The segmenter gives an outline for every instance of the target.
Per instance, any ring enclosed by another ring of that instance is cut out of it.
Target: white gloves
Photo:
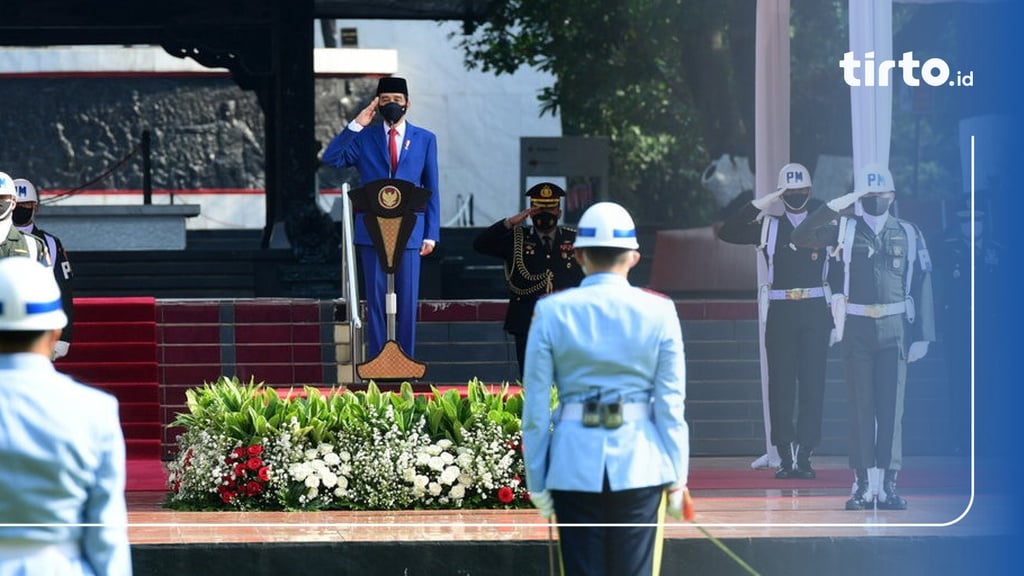
[[[834,324],[835,326],[830,335],[830,346],[838,342],[842,341],[844,334],[846,311],[846,299],[845,294],[833,294],[830,305]]]
[[[69,351],[70,344],[66,341],[58,340],[55,345],[54,352],[53,360],[61,358],[67,355]]]
[[[545,518],[551,517],[554,512],[554,506],[553,499],[548,490],[546,490],[539,492],[530,494],[531,503],[537,508],[541,516]]]
[[[753,206],[759,210],[764,211],[772,204],[780,199],[785,191],[786,190],[777,190],[777,191],[755,199],[751,202]]]
[[[667,508],[666,512],[674,519],[684,519],[692,522],[695,518],[695,509],[693,501],[690,496],[688,489],[685,485],[673,484],[667,491]]]
[[[907,355],[907,362],[912,363],[923,358],[928,353],[929,341],[919,341],[917,342],[913,342],[910,346]]]
[[[667,514],[678,521],[683,518],[684,495],[686,488],[681,488],[673,487],[668,489],[667,494]]]
[[[827,202],[828,208],[836,212],[840,212],[845,209],[854,204],[857,200],[863,196],[867,192],[852,192],[833,199]]]

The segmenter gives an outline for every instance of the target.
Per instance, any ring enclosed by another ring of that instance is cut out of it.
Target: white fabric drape
[[[790,149],[790,0],[758,0],[756,16],[755,113],[755,196],[760,197],[775,191],[777,184],[777,171],[789,161]],[[773,463],[778,461],[778,456],[771,444],[768,392],[768,374],[764,343],[764,324],[759,325],[762,398],[767,453]],[[767,282],[767,270],[762,258],[758,258],[758,286]]]
[[[892,77],[886,86],[879,86],[880,82],[876,77],[874,86],[851,87],[851,110],[853,165],[854,172],[869,163],[877,163],[888,167],[891,133],[892,105]],[[892,0],[849,0],[850,48],[855,58],[864,60],[867,53],[873,52],[875,67],[878,62],[892,59]],[[858,77],[864,78],[863,66],[858,72]]]

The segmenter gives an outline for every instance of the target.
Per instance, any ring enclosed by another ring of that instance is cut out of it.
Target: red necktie
[[[389,143],[391,174],[393,178],[397,171],[399,154],[398,153],[398,132],[393,126],[389,132],[390,139]]]

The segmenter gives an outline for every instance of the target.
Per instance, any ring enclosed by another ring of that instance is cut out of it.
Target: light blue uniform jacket
[[[603,272],[586,277],[580,286],[544,297],[537,304],[528,338],[524,375],[523,441],[528,489],[534,493],[546,490],[601,492],[606,472],[613,492],[678,482],[685,485],[688,476],[689,432],[684,416],[685,390],[685,360],[680,323],[672,300],[631,286],[623,276]],[[561,404],[579,402],[599,389],[604,400],[620,397],[626,402],[651,402],[651,418],[626,422],[618,429],[585,428],[579,420],[559,420],[559,411],[550,414],[549,401],[552,386],[556,387]]]
[[[0,575],[76,575],[119,576],[132,574],[126,522],[125,489],[125,449],[116,399],[107,393],[87,387],[56,371],[48,359],[35,353],[0,354],[0,525],[0,560]],[[79,560],[69,561],[58,553],[16,559],[3,547],[44,546],[50,543],[78,550]]]

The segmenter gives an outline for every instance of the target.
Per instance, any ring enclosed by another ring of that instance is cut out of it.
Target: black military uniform
[[[942,321],[940,327],[949,380],[949,439],[954,453],[966,454],[969,449],[970,435],[970,409],[971,369],[970,365],[971,325],[971,229],[972,213],[969,209],[957,212],[958,223],[947,232],[943,244],[943,258],[936,266],[941,283]],[[977,235],[974,242],[975,287],[978,292],[975,296],[976,314],[997,308],[979,305],[997,301],[998,295],[988,290],[995,284],[992,280],[998,272],[1002,255],[1002,247],[984,234],[983,226],[984,212],[973,212]]]
[[[819,208],[794,230],[791,240],[799,246],[816,247],[836,245],[847,270],[843,290],[847,297],[845,328],[842,344],[842,354],[849,406],[849,466],[856,470],[857,490],[845,506],[851,510],[860,510],[873,505],[868,494],[868,468],[877,467],[885,470],[882,488],[886,494],[886,500],[879,499],[878,508],[903,509],[907,504],[895,491],[896,472],[902,468],[902,421],[908,351],[911,343],[935,341],[932,288],[930,278],[931,265],[923,237],[916,227],[889,214],[878,233],[860,216],[844,217],[835,222],[839,214],[827,205]],[[907,275],[911,275],[908,295]]]
[[[40,239],[46,244],[48,252],[53,263],[53,272],[61,291],[62,307],[68,320],[66,326],[62,331],[60,340],[71,344],[73,335],[73,319],[74,315],[72,281],[74,276],[71,264],[66,252],[59,238],[41,229],[33,222],[27,231],[23,231]]]
[[[520,376],[523,368],[527,338],[535,304],[545,294],[579,285],[584,275],[573,255],[573,243],[577,234],[573,228],[556,225],[544,235],[536,227],[539,214],[546,213],[554,216],[554,224],[560,214],[560,198],[566,194],[559,186],[549,183],[542,183],[531,188],[525,195],[531,198],[530,207],[542,211],[532,215],[535,226],[507,225],[508,219],[500,220],[481,232],[474,241],[473,247],[477,252],[504,259],[505,274],[509,292],[509,299],[504,327],[515,339]]]
[[[768,371],[768,396],[771,427],[771,443],[777,448],[781,458],[781,464],[776,473],[777,478],[814,478],[816,474],[810,464],[810,453],[820,443],[828,345],[832,321],[829,311],[827,280],[834,280],[836,269],[828,266],[828,251],[824,248],[796,248],[789,239],[794,226],[788,217],[767,215],[758,220],[759,210],[748,202],[727,219],[717,234],[726,243],[758,245],[770,267],[769,304],[765,326],[765,347]],[[808,199],[807,209],[814,210],[822,202]],[[767,226],[774,227],[774,233],[768,234]],[[774,248],[770,250],[767,244],[774,240]]]

